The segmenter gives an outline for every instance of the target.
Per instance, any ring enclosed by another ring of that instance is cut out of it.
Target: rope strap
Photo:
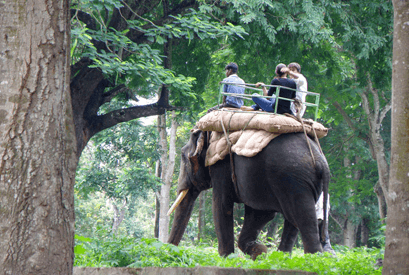
[[[229,131],[231,119],[234,114],[230,117],[229,123],[227,132],[223,123],[222,118],[221,116],[220,121],[220,122],[224,132],[227,144],[228,144],[230,160],[231,172],[231,176],[236,195],[239,201],[241,201],[237,184],[237,179],[235,173],[235,169],[233,155],[231,148],[232,146],[229,136],[228,129]]]

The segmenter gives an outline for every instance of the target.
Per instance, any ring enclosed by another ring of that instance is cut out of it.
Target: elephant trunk
[[[175,245],[179,244],[182,238],[192,213],[194,204],[200,192],[190,188],[185,197],[176,209],[174,218],[168,242]]]

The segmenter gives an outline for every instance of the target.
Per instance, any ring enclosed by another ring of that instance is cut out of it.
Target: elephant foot
[[[241,251],[251,256],[252,260],[254,260],[260,255],[263,253],[267,253],[267,248],[265,245],[258,243],[255,242],[248,244],[246,249]]]

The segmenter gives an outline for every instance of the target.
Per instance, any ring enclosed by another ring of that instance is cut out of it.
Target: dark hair
[[[289,68],[297,68],[295,69],[299,72],[297,73],[301,73],[301,67],[298,63],[294,62],[293,62],[289,64],[288,67]]]
[[[283,73],[282,74],[281,69],[286,67],[286,65],[282,63],[281,63],[277,65],[275,71],[275,72],[278,77],[282,77],[285,73]]]
[[[230,62],[227,66],[226,64],[225,70],[227,70],[231,69],[233,73],[237,73],[238,69],[238,65],[236,63],[232,62]]]

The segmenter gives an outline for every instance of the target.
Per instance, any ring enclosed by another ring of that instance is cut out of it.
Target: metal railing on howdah
[[[276,87],[277,89],[276,94],[272,96],[264,96],[261,88],[255,88],[256,84],[252,84],[246,83],[245,84],[239,83],[225,82],[221,81],[220,84],[218,103],[220,106],[223,96],[230,96],[240,98],[247,100],[252,100],[252,97],[272,98],[276,98],[276,102],[278,103],[279,100],[284,100],[293,102],[295,100],[282,97],[280,97],[280,88],[284,86],[270,85],[262,85],[267,88],[272,87]],[[312,92],[306,91],[302,91],[286,87],[286,89],[291,90],[298,92],[305,93],[307,99],[307,96],[311,96],[315,97],[315,103],[305,101],[301,103],[307,107],[315,107],[314,117],[314,121],[316,121],[318,114],[319,104],[320,98],[320,94]],[[224,92],[224,84],[232,85],[245,88],[246,89],[244,94],[228,93]],[[246,90],[253,90],[257,91],[262,94],[257,95],[251,94],[246,94]],[[269,114],[268,112],[252,111],[245,111],[247,112],[251,112],[263,114]],[[228,110],[234,112],[245,112],[239,109],[237,110]],[[275,103],[275,108],[274,113],[277,114],[277,108],[278,104]]]

